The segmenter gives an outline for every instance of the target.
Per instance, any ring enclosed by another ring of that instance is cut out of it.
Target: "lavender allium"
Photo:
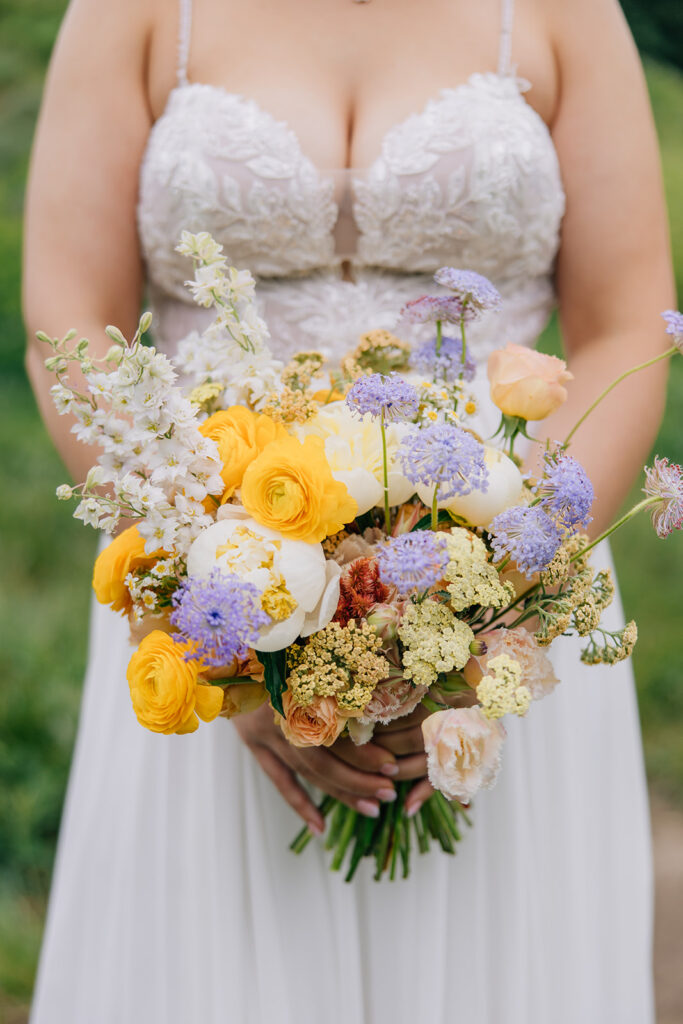
[[[412,419],[418,413],[419,403],[419,395],[415,388],[396,373],[385,375],[375,373],[357,379],[347,393],[345,400],[351,411],[361,416],[368,415],[378,418],[383,412],[386,422]]]
[[[591,521],[590,511],[594,497],[594,489],[588,476],[579,462],[570,455],[562,455],[556,458],[546,458],[544,475],[540,482],[537,493],[541,500],[541,506],[564,527],[571,530],[585,526]]]
[[[655,457],[653,467],[645,467],[645,485],[643,489],[647,496],[660,498],[661,502],[653,506],[651,514],[653,525],[658,536],[662,539],[683,526],[683,470],[678,464],[672,463],[666,458]]]
[[[663,319],[667,322],[666,333],[672,336],[674,343],[679,350],[683,353],[683,313],[673,310],[669,310],[662,313]]]
[[[385,584],[396,587],[400,595],[406,596],[412,592],[423,592],[442,579],[449,561],[448,549],[443,535],[427,531],[416,531],[393,538],[377,549],[377,559],[380,577]]]
[[[524,573],[528,578],[547,567],[561,545],[562,535],[558,527],[550,516],[541,507],[514,506],[498,514],[492,521],[488,529],[491,535],[495,559],[501,559],[508,555],[514,560],[520,572]]]
[[[464,315],[466,319],[472,319],[474,314],[469,316],[460,299],[456,296],[426,295],[410,301],[401,309],[401,317],[412,323],[420,324],[439,321],[460,324]]]
[[[488,471],[486,467],[484,447],[472,435],[457,427],[443,424],[435,424],[418,430],[404,439],[398,451],[398,456],[405,476],[414,484],[420,483],[433,488],[439,484],[438,498],[444,499],[467,494],[474,489],[486,491],[488,487]]]
[[[465,307],[469,309],[475,309],[479,312],[498,309],[503,301],[499,292],[487,278],[471,270],[461,270],[450,267],[442,267],[433,275],[436,283],[450,289]]]
[[[271,623],[270,617],[262,610],[259,591],[251,584],[215,567],[208,578],[196,577],[185,579],[172,598],[174,608],[169,621],[178,631],[177,640],[191,643],[192,649],[185,657],[200,658],[212,666],[229,665],[236,657],[242,657],[257,642],[259,629]]]
[[[444,336],[441,340],[441,347],[437,354],[437,343],[436,339],[422,343],[414,349],[409,360],[411,368],[430,377],[436,382],[447,383],[459,378],[461,373],[464,380],[469,381],[474,379],[477,367],[476,361],[471,358],[467,352],[464,367],[462,363],[462,340]]]

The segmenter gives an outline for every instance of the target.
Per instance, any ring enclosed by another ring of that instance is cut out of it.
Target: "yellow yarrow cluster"
[[[391,667],[381,653],[382,641],[365,620],[358,625],[353,619],[345,628],[335,621],[313,635],[305,645],[294,645],[288,652],[289,665],[288,686],[296,705],[308,706],[315,697],[335,697],[340,710],[350,715],[362,712],[370,700],[376,685],[388,676]]]
[[[284,368],[281,374],[282,383],[286,388],[304,390],[308,388],[314,377],[319,376],[324,364],[324,358],[321,353],[313,351],[297,353]]]
[[[634,649],[638,636],[636,623],[632,620],[621,630],[611,633],[604,633],[601,643],[596,642],[595,637],[591,636],[588,647],[580,653],[582,662],[591,665],[600,664],[613,664],[629,657]]]
[[[520,663],[505,653],[490,659],[487,663],[487,673],[478,684],[476,693],[483,715],[490,719],[497,719],[509,714],[526,715],[531,701],[531,693],[528,687],[522,684],[522,671]]]
[[[480,538],[464,528],[456,527],[445,535],[449,556],[449,563],[445,573],[446,587],[451,599],[451,606],[456,611],[461,611],[474,605],[495,608],[505,607],[515,596],[514,586],[509,582],[501,583],[496,569],[489,561],[486,546]]]
[[[440,673],[446,673],[463,668],[470,656],[470,645],[474,638],[474,634],[468,625],[457,618],[449,607],[431,599],[417,604],[408,605],[398,630],[399,637],[405,649],[403,659],[406,677],[413,680],[416,685],[432,685]]]
[[[213,412],[217,401],[225,389],[225,384],[214,381],[208,381],[194,388],[191,392],[189,398],[190,402],[198,407],[204,412],[209,413]]]
[[[361,335],[360,343],[351,355],[350,359],[364,371],[377,372],[384,374],[403,369],[407,366],[410,353],[410,346],[388,331],[381,329],[375,329]]]
[[[587,635],[599,626],[602,614],[605,608],[611,604],[615,591],[614,584],[610,570],[605,570],[600,572],[580,594],[581,601],[574,606],[573,621],[579,635]],[[584,569],[584,579],[588,576],[588,571]]]
[[[319,410],[319,404],[310,394],[300,389],[286,386],[280,391],[272,392],[268,397],[261,411],[276,423],[287,424],[299,423],[303,424],[316,415]]]

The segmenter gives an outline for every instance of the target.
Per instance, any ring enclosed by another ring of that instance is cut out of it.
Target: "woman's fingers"
[[[398,770],[395,757],[388,749],[371,742],[361,745],[356,745],[352,740],[345,738],[337,740],[331,749],[333,754],[349,765],[366,772],[377,772],[390,777],[396,777]]]
[[[416,779],[425,777],[427,773],[427,759],[424,751],[421,753],[399,758],[397,762],[399,769],[397,780]]]
[[[413,787],[406,798],[405,809],[407,816],[410,817],[417,813],[426,800],[434,793],[434,789],[428,779],[424,778]]]
[[[315,834],[321,835],[324,831],[324,819],[306,792],[297,781],[293,771],[285,764],[268,748],[264,746],[253,746],[251,750],[262,768],[277,788],[285,800],[304,821]]]
[[[420,704],[411,714],[397,718],[385,725],[377,726],[372,741],[376,741],[378,736],[385,735],[417,725],[418,725],[433,713]]]
[[[374,738],[373,743],[394,755],[398,757],[424,752],[424,741],[421,726],[417,725],[397,731],[379,734]]]
[[[370,774],[351,767],[325,749],[319,748],[291,748],[291,758],[286,759],[291,766],[316,786],[333,795],[332,788],[352,795],[357,800],[363,800],[391,802],[397,795],[390,779],[379,774]]]

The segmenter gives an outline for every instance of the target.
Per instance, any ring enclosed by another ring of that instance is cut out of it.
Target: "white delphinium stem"
[[[151,314],[145,313],[130,344],[116,327],[106,329],[113,344],[104,360],[91,359],[86,338],[71,348],[72,331],[61,340],[39,335],[54,351],[45,364],[58,376],[51,393],[60,414],[70,413],[77,420],[72,429],[80,441],[98,446],[102,451],[85,482],[69,490],[81,499],[74,516],[106,532],[113,532],[122,517],[138,519],[140,533],[146,538],[149,551],[161,548],[185,552],[200,529],[212,523],[202,504],[207,495],[222,493],[220,462],[215,444],[201,435],[196,411],[175,383],[177,376],[168,358],[140,341],[151,324]],[[80,392],[70,385],[66,375],[71,363],[77,363],[87,383],[87,392]],[[66,497],[67,492],[62,486],[59,496]]]

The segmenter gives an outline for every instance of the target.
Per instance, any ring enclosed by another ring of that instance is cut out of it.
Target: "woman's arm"
[[[561,441],[588,405],[618,373],[666,349],[661,312],[675,304],[666,215],[656,137],[645,82],[638,56],[617,0],[551,0],[542,4],[557,55],[561,93],[552,130],[568,200],[556,273],[561,327],[574,382],[569,385],[570,398],[562,409],[542,425],[545,435]],[[586,468],[597,490],[592,530],[599,533],[617,511],[649,451],[659,425],[665,397],[666,366],[661,363],[619,386],[577,432],[571,450]]]
[[[93,460],[92,450],[76,441],[70,431],[72,420],[57,415],[48,392],[54,380],[42,363],[50,351],[34,337],[38,328],[53,336],[62,336],[71,326],[90,339],[95,353],[102,356],[110,346],[103,327],[112,322],[130,335],[135,329],[141,298],[142,275],[135,216],[140,160],[150,127],[146,87],[146,58],[152,22],[151,1],[129,0],[108,3],[97,0],[72,0],[53,53],[33,149],[26,201],[23,302],[28,341],[26,366],[44,421],[72,476],[82,481]]]

